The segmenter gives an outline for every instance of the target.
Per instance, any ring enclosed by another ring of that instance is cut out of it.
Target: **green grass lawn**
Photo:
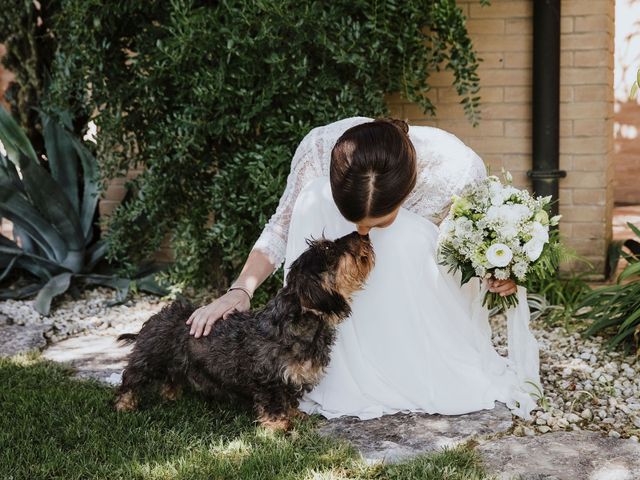
[[[0,480],[37,479],[89,479],[98,478],[121,479],[360,479],[486,479],[477,454],[471,450],[456,448],[394,466],[367,465],[344,443],[322,438],[314,432],[315,419],[298,423],[291,434],[274,434],[256,426],[250,413],[232,405],[208,402],[194,395],[187,395],[175,403],[154,402],[137,413],[116,413],[110,407],[113,389],[97,382],[73,380],[65,368],[42,361],[35,356],[0,359]]]

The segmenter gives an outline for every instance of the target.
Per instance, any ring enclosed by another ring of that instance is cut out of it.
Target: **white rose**
[[[530,260],[530,261],[534,261],[538,259],[544,247],[544,242],[540,241],[535,238],[533,238],[523,246],[523,250]]]
[[[489,262],[494,266],[499,267],[504,267],[509,264],[513,256],[511,249],[507,245],[500,243],[495,243],[488,248],[486,253],[486,257]]]

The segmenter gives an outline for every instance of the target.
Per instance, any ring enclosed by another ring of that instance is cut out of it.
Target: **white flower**
[[[509,224],[507,224],[497,229],[497,233],[503,238],[508,240],[513,238],[519,234],[518,230],[515,225]]]
[[[530,261],[534,261],[538,259],[544,247],[544,242],[538,240],[533,238],[522,247],[524,251],[530,260]]]
[[[549,239],[548,228],[544,226],[539,222],[533,222],[532,227],[532,239],[538,242],[546,243]]]
[[[507,245],[500,243],[495,243],[488,248],[486,254],[487,260],[494,266],[499,267],[503,267],[509,264],[513,256],[511,249]]]
[[[528,269],[528,267],[527,263],[523,262],[519,261],[521,262],[518,262],[513,265],[512,270],[515,276],[520,280],[524,280]]]
[[[509,272],[508,268],[506,269],[502,269],[498,268],[493,271],[493,276],[497,279],[501,280],[505,280],[509,278]]]

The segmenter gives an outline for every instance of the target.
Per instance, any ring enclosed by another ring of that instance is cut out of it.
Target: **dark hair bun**
[[[403,120],[391,117],[384,117],[376,119],[376,121],[386,122],[390,123],[394,125],[406,134],[408,134],[409,130],[409,126],[407,122]]]

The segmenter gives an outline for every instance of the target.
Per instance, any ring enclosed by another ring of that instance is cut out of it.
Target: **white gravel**
[[[619,351],[606,352],[603,337],[582,338],[578,332],[568,333],[564,327],[547,327],[540,319],[531,323],[531,328],[540,345],[540,373],[546,405],[533,412],[534,418],[529,422],[515,417],[514,434],[525,435],[564,430],[584,430],[599,431],[615,438],[628,438],[637,441],[640,436],[640,363],[635,355],[625,356]],[[493,339],[499,353],[506,354],[506,323],[503,316],[492,317]]]
[[[108,301],[115,300],[116,294],[114,290],[103,287],[97,287],[89,289],[84,289],[78,299],[73,299],[70,294],[65,294],[56,299],[49,316],[42,316],[31,307],[33,300],[6,300],[0,303],[0,326],[4,324],[23,325],[38,325],[43,327],[43,333],[49,343],[56,343],[70,336],[88,332],[94,333],[114,327],[116,331],[127,331],[127,326],[140,320],[144,320],[161,309],[162,305],[169,303],[155,296],[141,292],[134,294],[125,304],[109,307],[104,304]]]

